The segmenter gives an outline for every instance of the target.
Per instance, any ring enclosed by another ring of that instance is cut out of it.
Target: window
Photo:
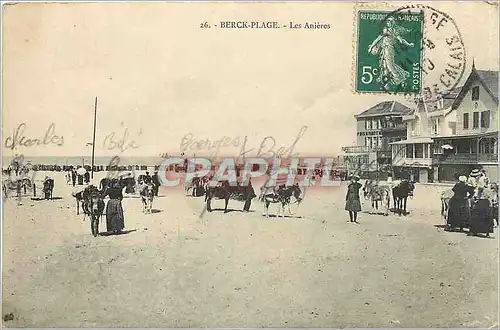
[[[373,129],[374,129],[378,130],[380,127],[379,122],[380,121],[376,119],[374,120],[373,121],[373,125],[372,123]]]
[[[442,147],[444,144],[444,142],[442,141],[435,141],[433,145],[433,154],[443,154],[443,150]]]
[[[367,130],[371,130],[372,128],[372,121],[370,120],[366,120],[365,123],[365,127]]]
[[[481,127],[484,128],[489,128],[490,124],[490,111],[488,110],[486,111],[481,112]]]
[[[489,139],[485,138],[487,139],[482,140],[479,145],[479,153],[482,154],[493,154],[493,139]]]
[[[479,100],[479,86],[477,86],[472,88],[472,100],[475,101]]]
[[[406,145],[406,157],[409,158],[413,158],[413,144],[410,144]]]
[[[439,130],[440,118],[436,118],[432,120],[432,124],[431,133],[432,134],[436,135],[439,134]]]
[[[370,147],[371,139],[371,137],[365,137],[365,146]]]
[[[415,158],[424,158],[423,152],[424,148],[424,144],[416,144],[415,147]]]
[[[478,128],[479,126],[479,112],[473,112],[473,128]]]
[[[469,127],[469,113],[464,113],[463,116],[463,129],[468,129]]]

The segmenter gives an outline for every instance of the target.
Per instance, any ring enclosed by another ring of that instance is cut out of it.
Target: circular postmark
[[[404,70],[413,75],[412,80],[417,80],[420,72],[421,89],[417,95],[422,97],[423,101],[427,103],[435,103],[444,98],[454,98],[457,92],[457,87],[463,77],[466,66],[466,49],[460,31],[455,21],[447,14],[427,5],[415,4],[401,7],[388,14],[382,24],[394,24],[401,20],[411,19],[410,15],[420,13],[422,20],[422,30],[409,31],[411,36],[417,39],[421,50],[420,63],[415,63],[405,59],[397,64]],[[399,41],[398,46],[393,48],[395,53],[403,53],[413,46]],[[412,98],[416,95],[405,93]],[[402,38],[398,34],[395,39]]]

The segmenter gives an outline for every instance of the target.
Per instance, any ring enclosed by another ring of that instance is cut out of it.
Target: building
[[[444,95],[436,102],[430,102],[423,97],[417,98],[415,108],[411,114],[403,117],[403,121],[407,123],[407,135],[406,140],[392,143],[392,163],[395,177],[406,178],[419,182],[455,181],[457,175],[470,173],[473,168],[484,168],[490,177],[498,178],[498,71],[490,71],[476,70],[474,63],[466,84]]]
[[[391,165],[391,143],[405,139],[406,135],[406,125],[403,121],[403,116],[411,112],[411,109],[396,101],[383,101],[355,116],[357,123],[357,141],[356,146],[351,146],[343,147],[344,165],[349,172],[355,172],[364,178],[375,178],[384,179],[392,172]]]
[[[395,177],[408,179],[418,182],[430,182],[434,181],[434,169],[432,166],[433,153],[436,152],[433,143],[433,138],[442,135],[454,135],[456,131],[456,110],[452,110],[452,105],[459,92],[460,88],[445,94],[437,101],[430,101],[423,97],[417,97],[415,101],[415,109],[410,113],[402,118],[406,125],[406,139],[398,142],[392,143],[392,164]]]
[[[457,175],[470,173],[473,168],[480,168],[486,170],[487,175],[494,181],[498,181],[498,129],[499,125],[498,102],[498,71],[476,70],[474,63],[470,75],[450,108],[456,113],[456,130],[454,134],[438,136],[434,139],[434,151],[432,162],[433,166],[436,170],[435,177],[438,181],[455,181]]]

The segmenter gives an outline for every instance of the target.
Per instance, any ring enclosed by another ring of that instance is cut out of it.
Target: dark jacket
[[[362,185],[361,184],[357,182],[353,182],[348,185],[348,189],[346,195],[346,202],[349,198],[350,197],[359,200],[359,191],[362,187]]]
[[[474,193],[474,188],[470,186],[469,186],[462,182],[459,182],[455,184],[455,186],[451,189],[454,193],[453,199],[465,203],[466,198],[471,197]]]
[[[117,187],[110,187],[112,188],[108,188],[106,192],[106,195],[110,197],[110,199],[117,199],[122,200],[123,198],[122,189]]]
[[[144,175],[143,179],[144,183],[146,183],[147,184],[152,182],[152,177],[149,175]]]
[[[155,174],[152,176],[152,180],[153,184],[157,185],[155,186],[160,186],[160,182],[159,177],[157,174]]]

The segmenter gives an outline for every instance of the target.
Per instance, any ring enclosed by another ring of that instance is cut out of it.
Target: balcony
[[[406,125],[398,125],[394,126],[391,126],[383,127],[380,129],[382,133],[398,132],[404,131],[405,133],[407,129]]]
[[[377,151],[377,158],[380,159],[392,159],[392,152],[389,148],[389,150],[386,149],[386,150]]]
[[[497,163],[499,162],[498,158],[498,154],[478,154],[478,162],[485,163]]]
[[[484,154],[458,153],[460,154],[444,155],[434,155],[433,160],[433,164],[476,164],[480,162],[493,163],[498,163],[498,154]]]
[[[392,164],[393,166],[402,167],[417,167],[415,168],[424,167],[428,167],[432,165],[433,159],[429,158],[413,158],[399,157],[395,157],[393,160]]]
[[[342,151],[346,153],[366,153],[370,152],[381,151],[382,148],[380,147],[371,148],[368,146],[349,146],[347,147],[342,147]]]

